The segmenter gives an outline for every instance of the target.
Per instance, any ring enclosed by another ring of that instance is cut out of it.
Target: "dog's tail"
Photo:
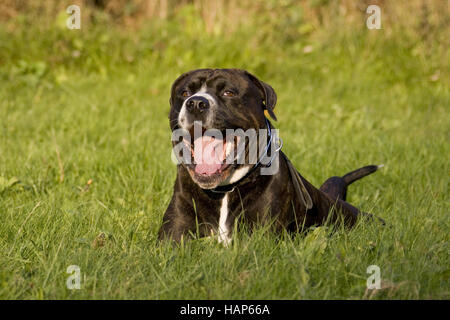
[[[383,164],[381,165],[369,165],[358,169],[353,171],[346,174],[342,177],[347,186],[356,181],[376,171],[380,168],[384,166]]]
[[[332,177],[326,180],[323,184],[319,189],[327,194],[333,199],[337,199],[346,200],[347,191],[347,187],[354,182],[376,171],[385,165],[370,165],[358,169],[348,173],[341,177]]]

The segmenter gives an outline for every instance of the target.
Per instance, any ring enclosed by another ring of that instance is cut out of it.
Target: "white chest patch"
[[[231,243],[230,231],[226,223],[227,222],[228,214],[228,194],[225,194],[224,199],[223,197],[220,209],[219,225],[218,236],[218,241],[226,246],[227,246]]]

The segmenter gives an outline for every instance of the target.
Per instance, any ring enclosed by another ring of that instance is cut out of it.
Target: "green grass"
[[[448,175],[449,103],[448,55],[439,45],[428,47],[417,39],[406,38],[399,32],[389,36],[383,31],[358,30],[321,33],[293,41],[282,39],[253,42],[253,30],[243,30],[241,36],[209,35],[168,23],[129,33],[100,26],[74,31],[60,29],[8,31],[0,27],[0,299],[254,299],[449,299],[450,286]],[[170,135],[168,119],[170,84],[181,72],[200,67],[235,67],[249,70],[274,87],[278,95],[276,114],[285,152],[303,175],[317,187],[331,175],[340,175],[366,164],[386,164],[382,170],[351,186],[348,200],[353,204],[386,220],[388,227],[362,223],[351,231],[339,229],[332,234],[328,228],[319,228],[305,236],[288,237],[257,230],[254,234],[238,233],[228,249],[211,239],[198,239],[176,246],[159,243],[155,237],[170,198],[176,171],[170,160]],[[367,267],[374,264],[380,266],[383,289],[376,292],[366,291]],[[82,276],[82,290],[67,290],[68,265],[79,265]],[[302,52],[306,45],[312,45],[312,53]]]

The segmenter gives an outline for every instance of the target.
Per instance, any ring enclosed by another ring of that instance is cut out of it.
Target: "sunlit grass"
[[[345,31],[276,42],[253,41],[253,29],[242,30],[241,36],[197,35],[195,30],[183,31],[180,25],[168,22],[159,29],[144,29],[129,36],[101,26],[75,33],[51,30],[47,33],[0,32],[2,44],[0,79],[0,260],[0,297],[8,299],[124,298],[151,299],[344,299],[352,298],[445,299],[449,298],[448,139],[449,118],[448,68],[440,47],[421,51],[414,39],[404,39],[402,34],[388,36],[381,31],[356,30],[350,34]],[[200,67],[234,67],[247,69],[274,87],[278,95],[276,127],[284,141],[283,149],[305,178],[318,186],[331,175],[341,175],[362,165],[385,163],[384,169],[349,187],[349,202],[386,220],[387,227],[361,223],[353,231],[319,228],[305,236],[276,235],[260,230],[250,235],[244,232],[236,235],[230,248],[225,248],[212,239],[197,239],[177,247],[156,241],[156,235],[172,193],[176,170],[170,159],[170,135],[168,119],[170,84],[181,72]],[[380,266],[383,290],[366,291],[367,267],[374,264]],[[82,290],[67,290],[67,267],[71,265],[79,265],[82,276]]]

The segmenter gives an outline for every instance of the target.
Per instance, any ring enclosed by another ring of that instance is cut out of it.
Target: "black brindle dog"
[[[377,170],[378,166],[367,166],[349,173],[342,177],[331,177],[318,189],[301,176],[281,150],[280,140],[275,137],[275,131],[265,116],[265,110],[275,120],[274,108],[277,98],[273,88],[246,71],[235,69],[200,69],[183,74],[173,83],[170,101],[170,124],[172,132],[179,130],[192,136],[197,125],[202,136],[207,129],[215,129],[224,134],[227,129],[242,129],[242,131],[266,129],[268,133],[264,138],[258,137],[258,145],[263,142],[265,153],[260,153],[255,164],[249,161],[225,163],[231,150],[237,154],[238,139],[224,140],[205,135],[195,139],[184,138],[184,142],[172,141],[174,148],[179,142],[189,149],[188,161],[182,161],[178,164],[173,196],[165,213],[159,233],[159,239],[170,238],[178,242],[185,236],[198,232],[200,236],[210,236],[215,233],[221,243],[229,244],[234,223],[239,219],[251,226],[269,223],[277,230],[285,229],[297,232],[314,225],[321,225],[328,219],[331,223],[341,218],[347,226],[352,226],[361,215],[370,217],[345,201],[348,185],[357,180]],[[249,159],[250,143],[244,148],[244,159]],[[263,169],[271,169],[275,163],[276,167],[271,174],[263,174]],[[261,161],[263,155],[268,161]]]

